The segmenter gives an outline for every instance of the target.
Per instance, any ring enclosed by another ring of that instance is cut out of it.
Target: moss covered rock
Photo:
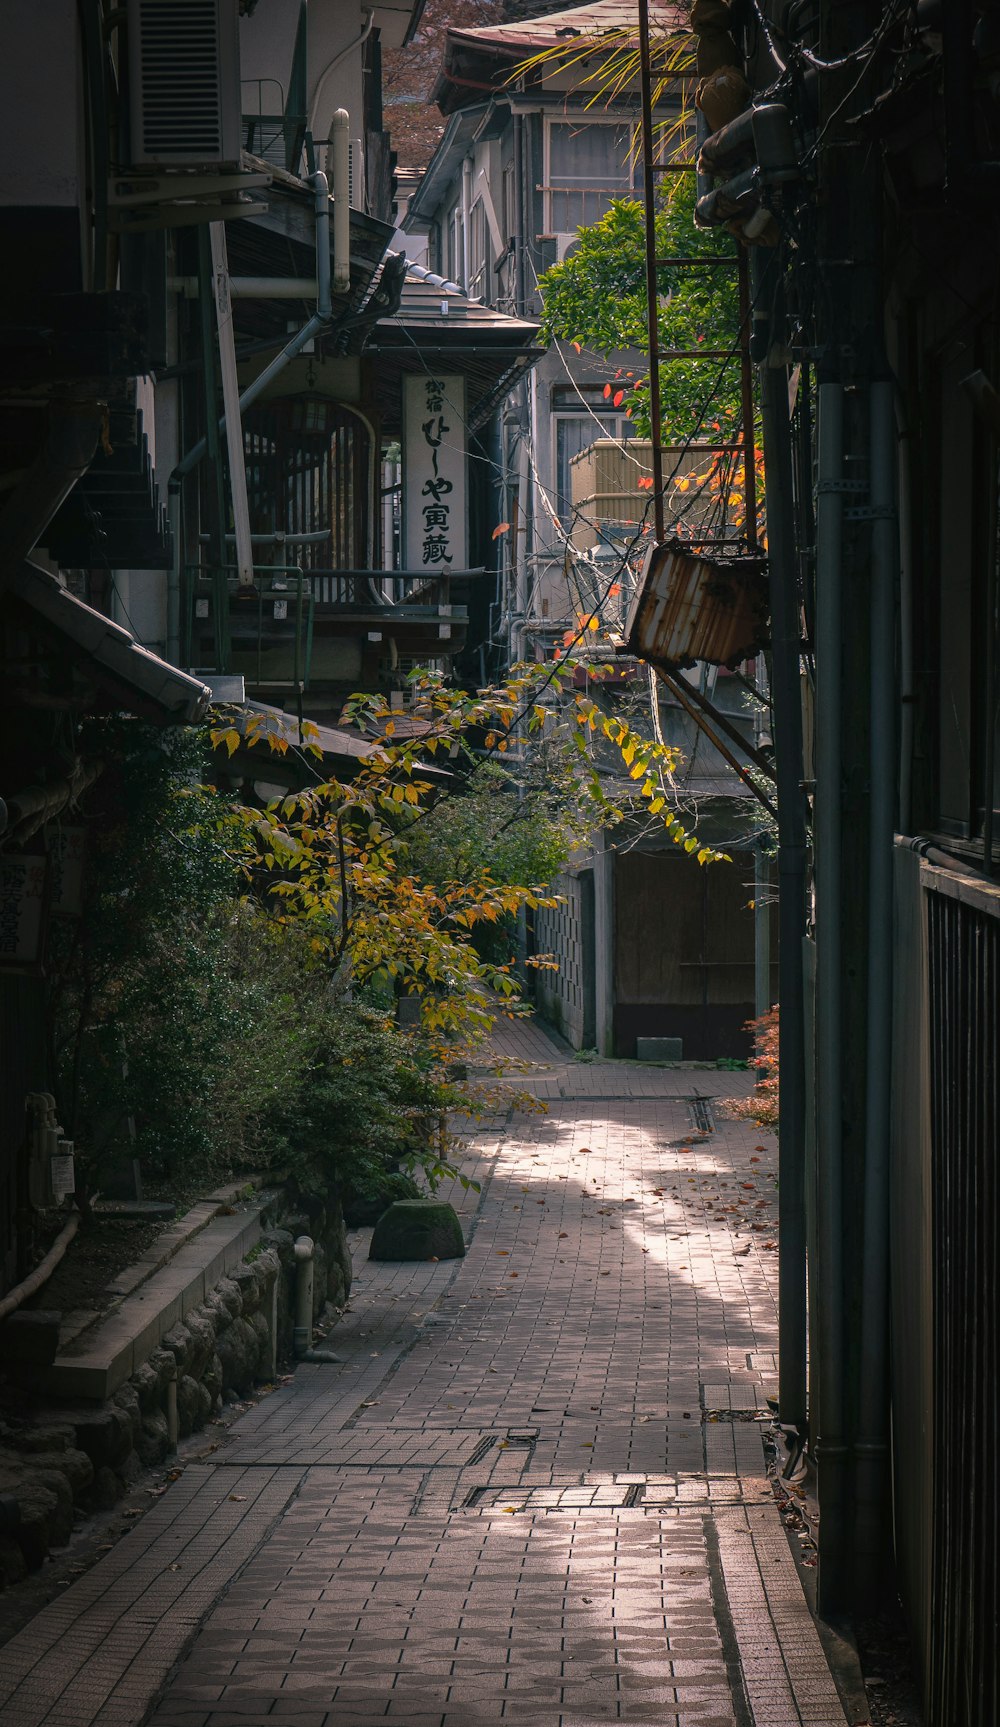
[[[448,1203],[431,1199],[405,1199],[392,1203],[375,1224],[369,1256],[373,1260],[415,1261],[464,1257],[465,1245],[460,1222],[454,1208]]]

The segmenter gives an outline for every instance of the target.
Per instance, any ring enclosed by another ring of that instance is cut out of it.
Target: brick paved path
[[[467,1163],[483,1194],[455,1192],[470,1247],[463,1262],[398,1266],[370,1264],[360,1237],[352,1308],[333,1338],[343,1365],[308,1366],[240,1419],[210,1460],[193,1464],[128,1538],[6,1646],[0,1657],[0,1727],[136,1727],[350,1727],[596,1726],[615,1721],[671,1727],[843,1727],[845,1718],[810,1618],[765,1471],[763,1411],[776,1348],[773,1142],[725,1118],[710,1099],[740,1089],[743,1075],[572,1061],[535,1028],[504,1027],[502,1045],[524,1064],[523,1085],[550,1098],[547,1115],[521,1114],[476,1136]]]

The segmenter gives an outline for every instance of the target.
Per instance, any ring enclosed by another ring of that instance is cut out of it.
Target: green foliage
[[[648,353],[643,206],[634,200],[615,200],[601,221],[580,231],[579,241],[567,259],[543,274],[539,286],[543,301],[541,339],[585,346],[610,359],[632,350]],[[663,266],[657,274],[660,294],[659,337],[661,350],[729,350],[735,346],[738,330],[738,302],[735,267],[717,266],[702,269]],[[665,444],[678,444],[707,427],[739,423],[739,367],[736,355],[729,363],[699,359],[662,361],[660,374]],[[656,217],[657,257],[737,255],[733,241],[721,230],[704,231],[694,227],[694,175],[679,175],[669,203]],[[631,416],[640,434],[649,436],[648,379],[620,369],[605,393]],[[723,371],[708,415],[704,414],[706,390],[719,370]]]

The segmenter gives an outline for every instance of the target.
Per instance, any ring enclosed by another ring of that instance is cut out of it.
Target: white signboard
[[[465,379],[461,376],[425,373],[404,375],[404,568],[437,576],[468,567],[466,481]]]

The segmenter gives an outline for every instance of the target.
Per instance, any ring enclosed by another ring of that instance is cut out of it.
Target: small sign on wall
[[[461,375],[405,374],[403,470],[404,494],[404,565],[407,570],[425,572],[432,577],[468,567],[467,538],[465,380]]]

